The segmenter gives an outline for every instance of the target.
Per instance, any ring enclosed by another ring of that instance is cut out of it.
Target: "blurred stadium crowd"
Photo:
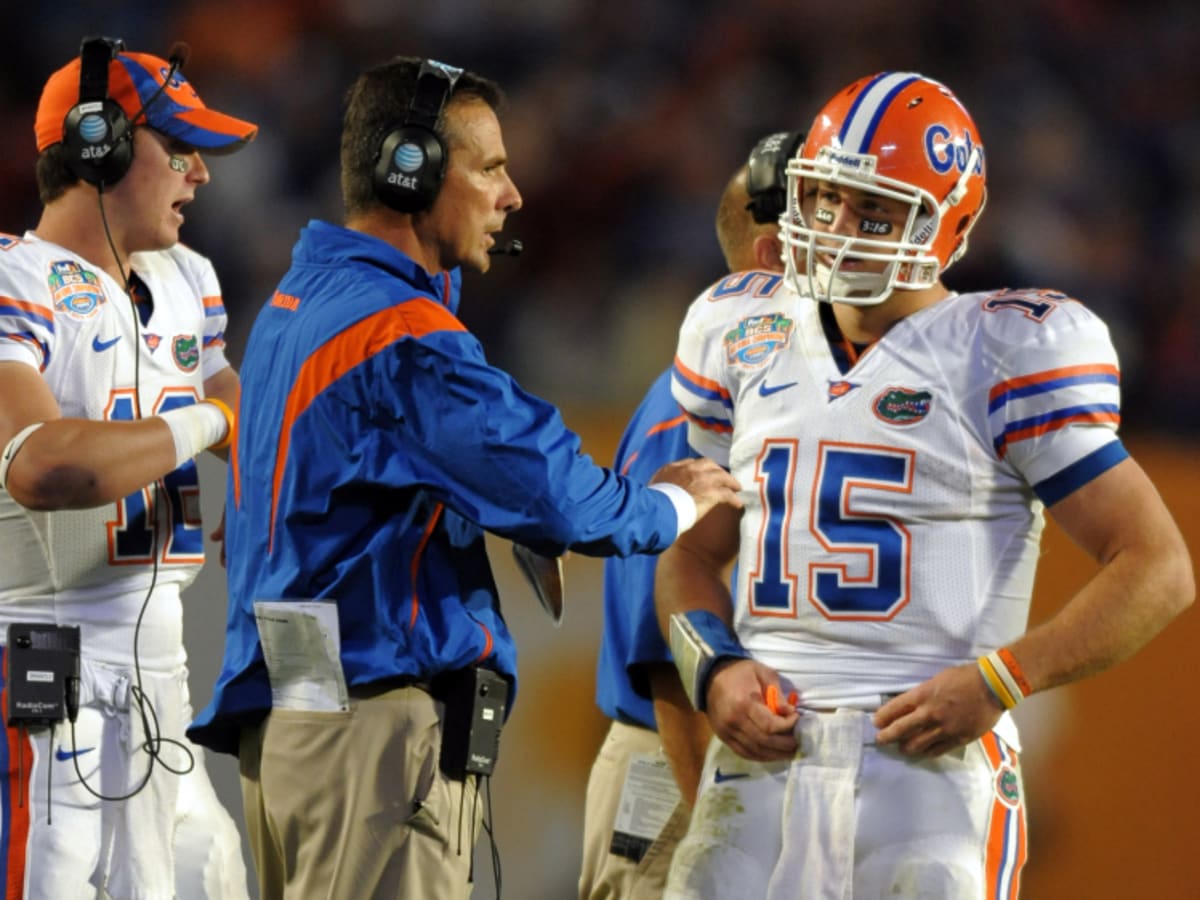
[[[678,320],[695,293],[722,271],[711,218],[724,179],[766,131],[806,127],[826,95],[858,76],[886,68],[913,69],[947,82],[966,103],[983,133],[991,195],[968,257],[948,273],[950,287],[1046,286],[1062,290],[1095,308],[1109,323],[1123,362],[1125,428],[1191,437],[1200,434],[1200,195],[1200,8],[1188,0],[1127,4],[1111,0],[1016,0],[1006,4],[911,2],[803,3],[792,0],[644,0],[638,4],[577,0],[451,0],[397,3],[391,0],[183,0],[169,4],[140,0],[58,0],[54,4],[10,3],[1,39],[0,230],[19,233],[37,222],[32,121],[38,93],[48,74],[75,54],[85,33],[122,37],[131,48],[164,55],[176,39],[192,47],[186,70],[209,104],[260,123],[260,139],[244,154],[210,161],[214,181],[187,212],[184,240],[214,259],[230,316],[230,358],[239,361],[251,319],[286,267],[299,227],[311,216],[340,219],[337,162],[342,93],[361,68],[397,53],[432,56],[498,79],[510,94],[504,135],[525,209],[509,221],[526,248],[519,259],[497,258],[488,277],[468,276],[462,317],[482,338],[492,360],[516,373],[525,386],[572,410],[609,410],[623,418],[673,353]]]

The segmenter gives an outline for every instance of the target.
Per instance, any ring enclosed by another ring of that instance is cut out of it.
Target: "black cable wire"
[[[485,783],[485,795],[486,799],[484,816],[482,823],[484,829],[489,838],[496,891],[496,900],[500,900],[502,887],[501,861],[499,849],[495,837],[493,822],[493,810],[489,776],[482,776]],[[476,796],[478,796],[479,785],[477,781],[476,788]]]
[[[143,689],[139,647],[141,626],[156,584],[159,571],[158,556],[159,500],[166,497],[165,486],[160,478],[154,482],[155,491],[148,493],[146,517],[152,536],[151,551],[152,570],[150,583],[140,609],[135,625],[133,648],[135,683],[131,688],[130,714],[135,708],[141,720],[145,737],[141,746],[150,758],[145,774],[137,786],[125,794],[111,797],[96,791],[88,783],[80,770],[77,754],[73,759],[75,772],[83,787],[96,798],[108,801],[128,800],[145,788],[157,763],[173,774],[183,776],[195,768],[195,757],[184,741],[162,736],[156,714]],[[141,352],[140,315],[133,295],[132,270],[127,273],[113,240],[104,205],[102,192],[97,190],[98,204],[105,235],[129,300],[134,330],[134,419],[143,419],[140,401],[140,364]],[[174,745],[182,751],[187,760],[183,768],[175,768],[161,756],[163,745]],[[77,749],[73,716],[70,721],[73,750]]]
[[[47,797],[46,801],[47,815],[47,826],[52,825],[52,804],[51,800],[52,790],[52,775],[53,769],[52,765],[47,764]],[[51,721],[49,730],[48,755],[48,764],[49,762],[49,753],[53,750],[55,729],[55,723]]]

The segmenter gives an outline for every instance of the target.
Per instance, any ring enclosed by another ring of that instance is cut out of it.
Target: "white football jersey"
[[[727,276],[694,301],[682,326],[672,390],[688,416],[694,449],[728,467],[742,485],[744,505],[734,594],[735,628],[745,647],[794,683],[805,706],[878,705],[880,696],[907,690],[946,667],[968,662],[1017,638],[1026,629],[1045,503],[1051,504],[1126,457],[1115,431],[1119,420],[1119,370],[1107,327],[1082,305],[1059,293],[1033,290],[955,295],[901,320],[843,374],[821,323],[818,303],[793,294],[776,273],[752,272]]]
[[[148,289],[154,305],[146,326],[141,324],[123,287],[99,268],[66,249],[28,233],[22,238],[0,234],[0,360],[21,362],[39,369],[65,416],[101,420],[132,420],[196,402],[204,396],[203,382],[228,365],[224,355],[225,312],[215,272],[207,259],[180,245],[165,251],[133,254],[129,264]],[[0,489],[0,627],[17,620],[82,625],[85,655],[125,663],[132,654],[134,625],[152,582],[156,589],[142,621],[139,649],[144,665],[170,667],[184,662],[179,592],[194,579],[204,560],[197,468],[191,460],[155,484],[118,502],[87,510],[40,512],[24,509]]]

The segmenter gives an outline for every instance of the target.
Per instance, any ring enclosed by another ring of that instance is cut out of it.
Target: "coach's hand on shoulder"
[[[747,759],[759,762],[792,759],[797,749],[794,728],[798,718],[798,710],[790,703],[784,702],[776,714],[767,703],[766,696],[769,687],[779,688],[779,674],[768,666],[752,659],[738,659],[727,662],[718,662],[708,686],[707,701],[707,714],[714,733],[737,754]]]
[[[729,472],[711,460],[701,458],[679,460],[667,464],[658,470],[650,480],[650,484],[673,484],[684,489],[692,498],[696,506],[696,517],[699,521],[713,508],[719,505],[727,505],[736,509],[743,508],[743,501],[737,496],[741,485]]]
[[[874,723],[879,730],[875,740],[879,744],[895,744],[900,752],[908,756],[931,758],[970,743],[993,729],[1004,710],[986,685],[975,662],[943,670],[924,682],[885,703],[875,714]]]

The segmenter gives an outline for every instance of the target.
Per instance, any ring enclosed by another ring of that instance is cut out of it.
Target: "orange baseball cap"
[[[164,80],[171,68],[170,63],[153,55],[121,51],[109,62],[108,81],[108,96],[119,105],[134,125],[147,125],[159,132],[207,153],[231,153],[256,137],[258,127],[254,124],[208,108],[178,69],[164,89]],[[35,136],[39,152],[62,140],[64,121],[72,108],[78,104],[80,95],[81,58],[77,57],[52,75],[43,89],[35,120]],[[152,101],[148,109],[143,109],[147,101]]]

